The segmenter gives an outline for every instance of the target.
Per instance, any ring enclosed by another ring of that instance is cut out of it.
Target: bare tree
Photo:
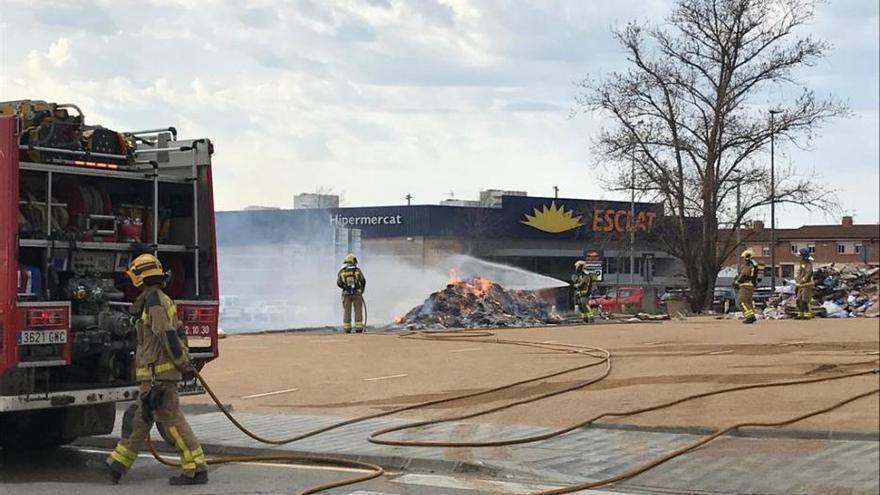
[[[634,183],[626,165],[635,156],[636,165],[635,187],[643,196],[664,202],[667,215],[660,225],[664,247],[685,264],[696,311],[710,303],[713,286],[724,261],[737,247],[730,235],[719,238],[719,225],[738,225],[754,209],[770,204],[770,173],[766,150],[772,137],[807,147],[817,127],[829,119],[850,114],[847,105],[832,97],[822,99],[796,81],[794,72],[814,65],[831,46],[826,42],[794,33],[814,16],[815,0],[677,0],[667,23],[660,27],[632,22],[613,33],[627,55],[628,70],[609,74],[602,80],[581,82],[584,93],[576,99],[578,110],[596,111],[609,117],[613,124],[602,131],[595,143],[595,149],[611,170],[626,170],[606,178],[615,189],[628,189]],[[831,208],[834,193],[813,177],[801,177],[790,167],[776,173],[776,203],[795,203],[810,208]],[[734,203],[737,180],[742,188],[742,208],[737,212]]]

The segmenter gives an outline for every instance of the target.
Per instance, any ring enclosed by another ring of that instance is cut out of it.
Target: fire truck
[[[88,124],[76,105],[27,100],[0,103],[0,448],[57,446],[79,437],[111,433],[116,415],[116,403],[136,399],[135,364],[136,332],[129,308],[137,293],[123,274],[131,258],[147,251],[157,255],[167,272],[166,292],[176,301],[192,359],[197,369],[218,356],[218,284],[211,165],[213,145],[209,139],[179,139],[174,127],[120,132]],[[182,394],[204,393],[194,378],[179,385]]]

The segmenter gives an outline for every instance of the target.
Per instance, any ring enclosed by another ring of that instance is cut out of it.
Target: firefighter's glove
[[[156,410],[161,402],[163,392],[156,388],[151,388],[149,391],[141,396],[141,412],[143,420],[147,423],[152,423],[154,420]]]

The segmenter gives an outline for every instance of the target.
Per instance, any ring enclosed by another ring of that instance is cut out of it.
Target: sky
[[[345,206],[405,204],[405,195],[412,194],[414,204],[435,204],[447,198],[476,199],[482,188],[523,190],[534,196],[552,196],[554,184],[562,197],[625,199],[627,195],[603,190],[599,165],[591,152],[591,141],[606,122],[601,115],[573,112],[579,81],[625,67],[624,55],[612,38],[611,29],[631,20],[661,21],[669,11],[672,0],[292,0],[288,1],[198,0],[0,0],[0,100],[31,99],[77,103],[88,121],[122,131],[175,125],[183,137],[210,137],[214,142],[215,201],[219,210],[238,209],[252,204],[290,208],[295,193],[331,190],[342,195]],[[880,222],[880,116],[880,6],[873,0],[834,0],[819,5],[814,21],[802,31],[829,40],[835,47],[823,61],[801,75],[801,80],[820,95],[833,94],[849,102],[855,117],[826,124],[806,150],[789,145],[777,148],[777,162],[828,184],[840,197],[840,211],[831,215],[798,207],[777,208],[777,226],[838,223],[840,213],[854,214],[856,223]],[[753,220],[770,215],[757,211]]]

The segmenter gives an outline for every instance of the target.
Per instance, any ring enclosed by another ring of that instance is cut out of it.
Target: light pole
[[[558,197],[559,187],[555,185],[553,186],[554,194],[554,199],[558,199]]]
[[[630,269],[630,285],[634,284],[635,269],[634,262],[635,222],[634,208],[635,192],[635,166],[636,156],[634,151],[632,156],[631,165],[631,198],[630,211],[628,225],[630,232],[629,247]]]
[[[411,206],[411,203],[412,195],[408,193],[405,197],[405,198],[407,202],[407,206]]]
[[[739,255],[741,248],[741,220],[740,216],[741,208],[741,186],[742,176],[737,174],[736,181],[737,182],[736,189],[736,209],[735,218],[736,226],[735,224],[736,246],[736,277],[738,277],[741,269],[741,258]]]
[[[635,272],[635,259],[634,254],[635,232],[635,216],[634,211],[635,189],[636,148],[638,141],[638,136],[633,132],[633,147],[631,161],[631,199],[629,219],[627,223],[630,232],[629,245],[630,285],[634,284]],[[640,129],[645,122],[640,119],[635,123]]]
[[[775,210],[775,143],[775,115],[781,112],[780,110],[770,110],[770,130],[771,152],[770,172],[771,192],[770,202],[771,210],[771,273],[771,293],[775,293],[776,281],[776,254]]]

